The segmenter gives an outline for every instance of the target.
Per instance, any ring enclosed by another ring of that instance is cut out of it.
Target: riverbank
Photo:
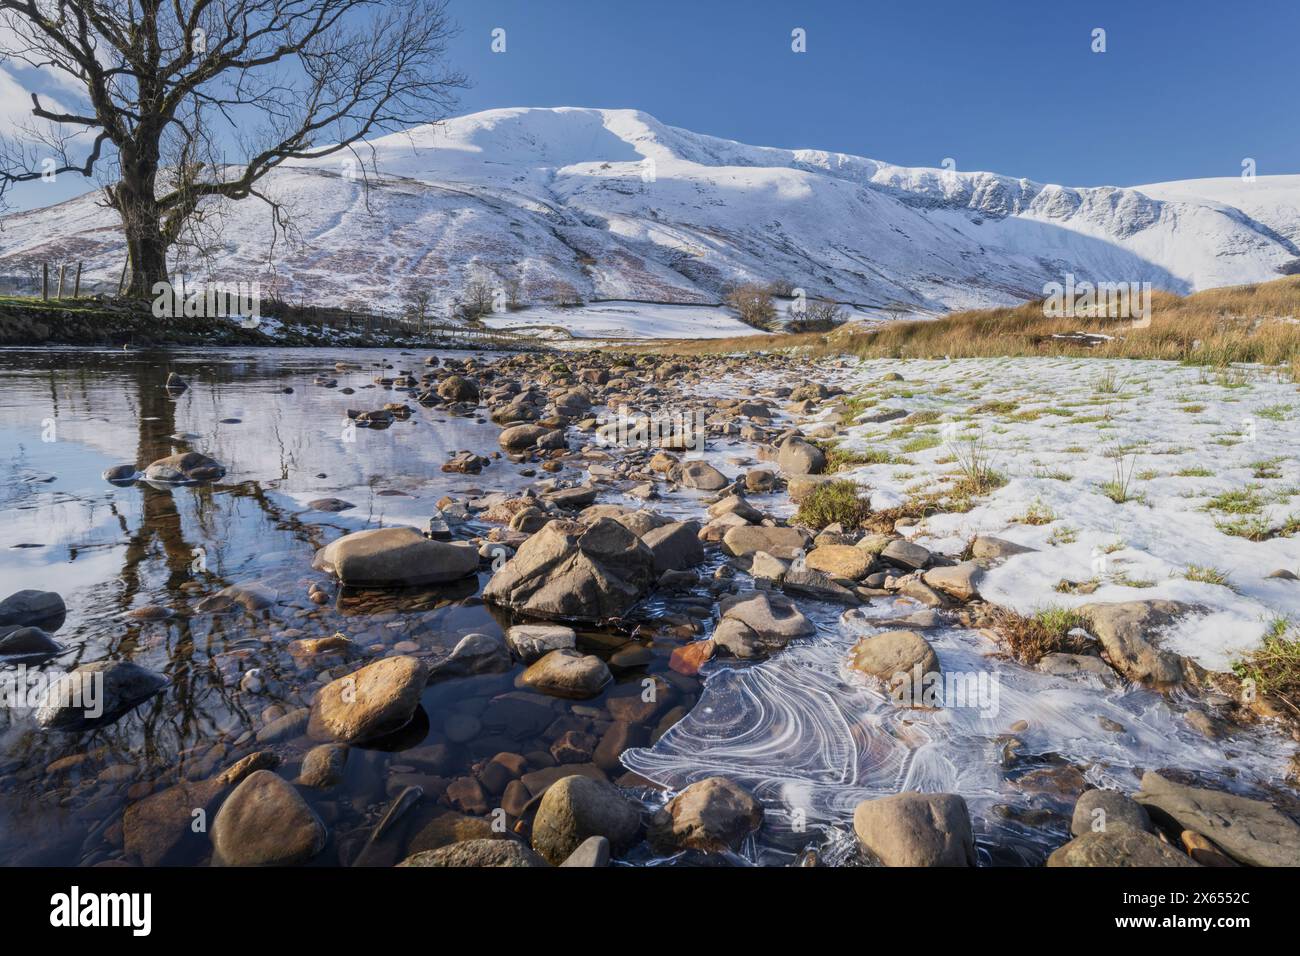
[[[728,354],[752,351],[790,351],[813,357],[846,355],[867,359],[907,359],[1039,357],[1113,358],[1167,360],[1212,367],[1242,362],[1285,367],[1300,381],[1300,277],[1292,276],[1265,283],[1211,289],[1185,296],[1164,292],[1152,292],[1147,315],[1135,319],[1055,315],[1039,300],[1018,306],[951,313],[934,319],[846,324],[833,332],[752,336],[705,340],[690,339],[649,344],[644,348],[657,354],[685,355]]]
[[[513,865],[632,863],[1098,865],[1276,864],[1300,860],[1286,684],[1245,690],[1232,665],[1250,654],[1247,628],[1260,606],[1286,613],[1300,553],[1286,527],[1294,385],[1249,371],[1214,379],[1171,363],[810,361],[785,355],[673,358],[614,352],[486,357],[322,354],[247,370],[244,355],[189,358],[141,370],[137,413],[109,405],[115,387],[69,413],[87,378],[76,369],[35,375],[8,425],[35,433],[55,408],[60,441],[39,447],[13,482],[27,515],[6,558],[28,586],[60,586],[70,623],[51,629],[50,669],[129,661],[155,678],[133,674],[123,713],[87,733],[66,732],[55,715],[14,718],[1,739],[3,852],[48,862]],[[114,483],[58,495],[72,441],[116,449]],[[71,526],[66,553],[123,553],[123,572],[77,585],[93,570],[71,562],[33,564]],[[123,515],[94,540],[77,520],[41,521],[51,508]],[[670,423],[666,447],[646,447],[640,415]],[[1116,478],[1108,473],[1110,443],[1140,457]],[[133,452],[103,431],[140,421]],[[1205,442],[1226,459],[1218,471],[1194,459]],[[1254,518],[1273,533],[1254,541],[1233,522]],[[211,837],[188,827],[195,805],[211,816]],[[1227,442],[1239,416],[1256,420],[1256,433]],[[1200,561],[1195,548],[1217,549],[1231,568]],[[1109,564],[1092,567],[1094,539]]]
[[[255,324],[245,324],[234,318],[184,317],[155,317],[148,302],[98,296],[48,301],[24,297],[0,297],[0,347],[75,346],[152,348],[172,346],[223,346],[388,348],[393,347],[501,349],[541,347],[536,340],[507,331],[475,328],[436,327],[421,332],[391,327],[391,319],[361,315],[344,324],[336,320],[328,322],[303,318],[264,316]]]

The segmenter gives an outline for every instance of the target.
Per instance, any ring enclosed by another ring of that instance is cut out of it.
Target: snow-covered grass
[[[1300,581],[1267,576],[1275,570],[1300,571],[1300,391],[1282,371],[1253,366],[1211,370],[1164,362],[1045,358],[939,360],[872,360],[861,363],[848,407],[857,417],[867,417],[886,408],[907,409],[909,418],[853,426],[839,447],[875,462],[852,467],[842,474],[873,489],[873,501],[902,502],[961,485],[959,511],[923,517],[905,533],[927,546],[957,555],[976,533],[997,535],[1037,550],[1008,559],[991,571],[980,588],[986,599],[1025,614],[1097,601],[1172,599],[1200,606],[1202,613],[1185,618],[1166,639],[1166,646],[1219,670],[1259,643],[1278,618],[1300,618]],[[997,478],[986,493],[970,495],[969,462],[975,452]],[[885,380],[892,371],[903,375],[903,381]]]

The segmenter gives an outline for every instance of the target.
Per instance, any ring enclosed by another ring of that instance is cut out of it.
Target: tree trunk
[[[123,216],[123,225],[127,240],[131,273],[126,295],[133,298],[151,299],[155,298],[154,283],[170,281],[166,263],[167,245],[162,235],[160,219],[156,216],[142,216],[138,213]]]
[[[168,241],[164,236],[162,214],[156,202],[156,181],[157,164],[151,150],[146,156],[136,151],[126,151],[123,158],[121,179],[113,192],[113,203],[121,218],[126,239],[131,273],[126,293],[129,298],[154,299],[153,285],[170,280],[166,264]]]

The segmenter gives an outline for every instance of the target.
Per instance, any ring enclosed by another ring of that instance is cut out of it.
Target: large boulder
[[[1086,791],[1079,797],[1073,812],[1070,832],[1077,837],[1089,832],[1098,832],[1119,827],[1127,827],[1147,832],[1152,831],[1152,825],[1146,810],[1134,799],[1116,790],[1095,789]]]
[[[506,452],[519,453],[536,449],[551,449],[564,447],[564,434],[562,430],[540,425],[520,424],[503,430],[498,437],[498,442]]]
[[[48,633],[40,628],[27,626],[22,627],[0,626],[0,657],[8,657],[12,659],[37,660],[49,657],[59,653],[63,646]]]
[[[656,573],[661,574],[667,571],[684,570],[704,561],[704,549],[699,537],[700,525],[693,521],[673,522],[651,530],[642,536],[642,541],[654,555]]]
[[[955,565],[932,568],[923,574],[924,583],[936,590],[961,601],[969,601],[979,597],[978,584],[984,573],[984,567],[980,561],[970,560]]]
[[[614,786],[606,781],[580,775],[572,775],[559,780],[547,789],[540,802],[532,829],[532,847],[553,865],[560,865],[586,840],[594,835],[607,838],[615,852],[625,849],[635,841],[641,829],[640,810]]]
[[[791,560],[807,549],[810,539],[806,532],[796,528],[770,527],[744,525],[730,528],[723,537],[722,546],[729,555],[739,557],[751,555],[758,551],[764,551],[773,556],[785,560]]]
[[[793,437],[783,442],[778,451],[777,464],[781,471],[788,475],[800,475],[821,474],[826,468],[826,455],[820,448],[798,437]]]
[[[1212,841],[1226,854],[1241,863],[1252,866],[1300,866],[1300,825],[1267,803],[1225,792],[1181,785],[1152,770],[1142,776],[1141,787],[1135,798],[1157,822],[1172,821],[1185,830],[1195,831]]]
[[[549,652],[527,668],[519,678],[522,685],[553,696],[575,699],[595,697],[612,678],[609,668],[600,658],[571,649],[561,649]]]
[[[815,600],[833,602],[853,606],[861,604],[861,599],[854,591],[840,583],[829,575],[823,572],[805,568],[801,570],[790,568],[781,579],[781,586],[783,591]]]
[[[224,476],[226,469],[213,459],[198,452],[191,451],[166,457],[150,464],[145,470],[144,477],[148,480],[163,483],[186,483],[218,479]]]
[[[737,848],[746,836],[761,825],[764,814],[763,807],[749,791],[725,777],[710,777],[690,785],[678,794],[652,819],[648,834],[652,843],[664,850],[693,849],[709,852],[718,852]]]
[[[26,589],[13,593],[0,602],[0,626],[38,626],[48,630],[58,629],[67,613],[64,599],[57,592]]]
[[[1192,610],[1190,606],[1174,601],[1154,600],[1116,603],[1095,603],[1081,606],[1077,610],[1089,623],[1091,632],[1100,640],[1112,665],[1129,679],[1161,687],[1179,685],[1186,677],[1183,659],[1179,655],[1159,648],[1159,632],[1173,624],[1178,617]]]
[[[927,548],[901,538],[890,541],[880,552],[880,557],[884,560],[895,565],[911,570],[917,570],[922,568],[931,560],[931,555]]]
[[[969,813],[964,799],[959,795],[907,792],[861,802],[856,808],[853,823],[855,832],[863,846],[886,866],[943,867],[975,866],[977,862]]]
[[[471,546],[455,544],[428,539],[412,527],[403,526],[359,531],[343,536],[318,551],[313,561],[315,569],[335,574],[343,585],[359,587],[397,587],[442,584],[462,579],[476,572],[479,564],[477,550]]]
[[[388,735],[406,726],[413,717],[428,679],[427,667],[415,657],[395,656],[377,661],[332,682],[320,691],[311,709],[307,733],[315,739],[352,743],[370,740]]]
[[[784,647],[791,639],[815,635],[817,627],[801,612],[790,598],[782,594],[754,591],[726,598],[720,603],[722,617],[712,635],[713,645],[738,658],[751,658],[760,657]]]
[[[294,787],[269,770],[258,770],[243,780],[222,804],[212,825],[213,863],[229,866],[287,866],[305,863],[317,855],[325,846],[327,835],[325,827]]]
[[[399,867],[455,867],[532,868],[549,866],[547,862],[518,840],[504,839],[480,838],[457,842],[437,849],[418,852],[399,863]]]
[[[885,682],[895,700],[914,706],[933,705],[939,703],[930,689],[937,680],[941,672],[937,655],[927,640],[915,631],[893,630],[860,639],[850,651],[849,665],[853,669]]]
[[[1065,844],[1048,856],[1047,867],[1089,867],[1096,868],[1135,867],[1139,868],[1160,867],[1193,867],[1199,865],[1187,856],[1152,834],[1128,826],[1120,826],[1101,831],[1089,831]]]
[[[786,490],[791,502],[800,503],[807,499],[823,485],[841,480],[832,475],[823,474],[821,475],[788,475],[786,482]]]
[[[480,395],[479,387],[473,380],[457,375],[451,375],[442,381],[437,388],[437,394],[448,401],[459,402],[478,402]]]
[[[481,839],[487,840],[512,839],[508,833],[494,830],[492,819],[485,817],[477,817],[449,810],[436,814],[411,840],[407,849],[410,854],[439,849],[460,842]]]
[[[687,462],[681,465],[679,473],[679,481],[684,487],[707,491],[718,491],[728,486],[732,482],[716,468],[706,462],[697,460]]]
[[[871,555],[853,545],[828,544],[817,547],[806,556],[806,567],[837,577],[858,580],[870,573],[873,562]]]
[[[128,661],[102,661],[82,665],[61,676],[48,687],[35,712],[37,725],[49,730],[80,731],[110,723],[157,693],[169,683],[166,677]]]
[[[553,398],[556,409],[560,414],[570,416],[578,416],[590,410],[592,406],[591,398],[582,387],[574,387]]]
[[[744,523],[759,523],[763,518],[763,513],[756,508],[743,496],[736,494],[731,494],[722,498],[708,507],[708,515],[712,518],[716,519],[728,514],[737,516]]]
[[[530,396],[518,396],[508,402],[493,407],[490,416],[493,422],[502,425],[511,425],[531,422],[537,420],[540,416],[540,411]]]
[[[102,474],[103,480],[119,485],[128,485],[134,483],[140,474],[133,464],[124,464],[108,467]]]
[[[631,531],[612,519],[603,518],[588,526],[569,521],[553,520],[522,545],[515,554],[493,577],[483,592],[483,599],[538,618],[598,622],[618,617],[648,593],[656,578],[654,555]]]
[[[795,638],[816,635],[816,625],[800,611],[794,601],[783,595],[761,591],[754,591],[731,596],[723,599],[719,605],[722,619],[736,621],[746,626],[765,643],[780,646]]]

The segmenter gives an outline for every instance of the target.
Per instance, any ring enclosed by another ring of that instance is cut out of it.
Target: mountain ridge
[[[1177,292],[1267,280],[1300,258],[1300,176],[1185,181],[1137,187],[1070,187],[992,173],[899,166],[834,151],[753,146],[673,127],[641,111],[556,107],[489,110],[374,139],[357,151],[361,161],[378,163],[379,175],[366,175],[351,155],[286,165],[263,180],[265,190],[287,204],[295,216],[296,235],[272,248],[269,208],[252,199],[230,206],[208,269],[190,269],[195,277],[262,282],[265,294],[323,304],[361,303],[395,312],[409,281],[427,286],[442,310],[472,282],[517,280],[523,303],[549,304],[610,299],[687,303],[717,302],[735,282],[781,282],[819,295],[892,312],[931,312],[1010,304],[1041,295],[1043,286],[1071,273],[1081,280],[1150,283]],[[92,194],[3,218],[0,236],[0,275],[29,271],[43,261],[84,260],[86,277],[115,283],[125,256],[114,216]]]

